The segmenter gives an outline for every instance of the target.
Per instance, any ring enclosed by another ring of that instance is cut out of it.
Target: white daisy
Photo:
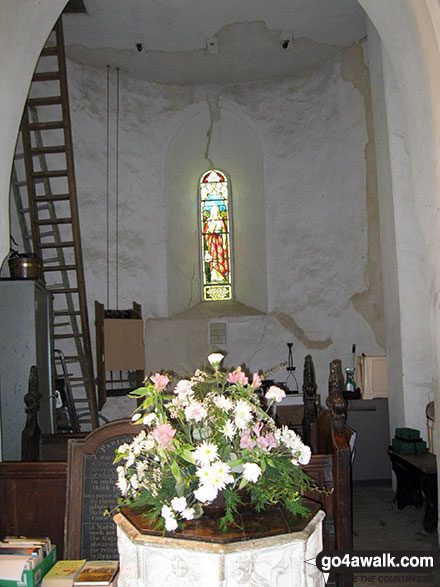
[[[218,454],[218,447],[212,443],[204,442],[199,445],[196,449],[193,454],[195,461],[200,465],[206,465],[210,463],[217,458]]]

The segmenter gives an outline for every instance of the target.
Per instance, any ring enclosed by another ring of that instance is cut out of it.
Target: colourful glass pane
[[[230,214],[230,186],[226,175],[217,170],[211,170],[202,175],[199,188],[200,198],[201,255],[203,297],[203,301],[232,299],[231,237],[230,228],[231,219]]]

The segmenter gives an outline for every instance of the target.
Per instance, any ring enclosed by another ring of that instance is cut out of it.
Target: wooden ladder
[[[53,348],[62,352],[69,367],[69,377],[74,396],[74,402],[82,424],[91,425],[92,429],[99,427],[83,264],[74,165],[62,21],[60,17],[46,43],[34,73],[24,111],[21,127],[23,143],[24,168],[29,202],[29,220],[32,236],[33,250],[41,259],[43,276],[47,289],[52,293],[53,305],[51,328]],[[53,361],[55,374],[58,368],[55,353]]]

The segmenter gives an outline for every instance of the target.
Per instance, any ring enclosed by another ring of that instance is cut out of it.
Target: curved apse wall
[[[192,117],[178,132],[169,144],[165,167],[168,307],[169,315],[183,311],[201,302],[198,237],[197,190],[199,177],[205,170],[214,167],[227,172],[231,178],[233,219],[233,247],[235,275],[235,300],[264,312],[267,310],[267,287],[265,219],[262,151],[257,133],[243,118],[228,109],[227,105],[218,103],[215,112],[207,106]]]

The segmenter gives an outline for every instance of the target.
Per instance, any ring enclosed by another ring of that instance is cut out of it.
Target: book
[[[31,546],[38,545],[42,545],[44,554],[42,556],[46,556],[52,551],[52,545],[50,537],[37,537],[15,536],[5,536],[0,544],[7,543],[5,544],[27,545]]]
[[[80,560],[59,560],[44,577],[42,583],[42,587],[69,587],[73,586],[74,581],[87,559],[82,559]]]
[[[111,586],[119,570],[119,561],[106,561],[87,561],[77,576],[74,582],[74,587],[99,586]]]
[[[0,560],[4,560],[6,556],[9,557],[14,556],[23,559],[25,565],[24,569],[34,569],[43,561],[43,549],[41,545],[32,546],[28,545],[21,545],[5,543],[0,543]]]

